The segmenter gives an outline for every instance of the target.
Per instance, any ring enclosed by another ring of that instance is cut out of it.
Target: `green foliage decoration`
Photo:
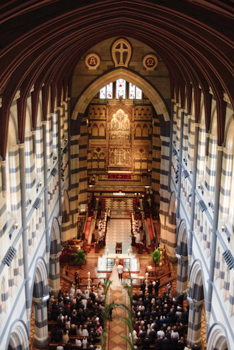
[[[154,262],[155,266],[156,269],[156,264],[160,261],[161,253],[161,251],[157,249],[155,249],[151,254],[153,262]]]
[[[80,266],[86,261],[86,256],[84,251],[80,249],[75,253],[74,259],[76,263]]]

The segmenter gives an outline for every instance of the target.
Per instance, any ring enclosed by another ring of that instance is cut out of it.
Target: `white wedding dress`
[[[112,282],[111,286],[110,286],[112,289],[121,288],[122,286],[119,278],[117,265],[115,264],[112,271],[110,278],[110,279]]]

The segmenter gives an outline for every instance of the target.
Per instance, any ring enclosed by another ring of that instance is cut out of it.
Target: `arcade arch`
[[[199,261],[195,260],[191,268],[189,283],[189,289],[187,293],[187,298],[189,302],[189,312],[188,331],[187,340],[189,344],[194,345],[201,345],[201,328],[202,316],[204,301],[204,296],[203,279],[201,266]]]
[[[227,341],[227,337],[224,331],[220,326],[219,324],[214,324],[210,332],[208,340],[207,349],[208,350],[217,350],[215,349],[222,350],[227,350],[229,349]]]
[[[28,334],[26,326],[24,322],[20,320],[17,320],[14,324],[11,331],[10,336],[8,348],[8,350],[29,350],[29,347]]]
[[[34,344],[36,348],[42,349],[46,348],[49,342],[48,332],[47,313],[47,301],[49,297],[48,282],[48,275],[46,266],[45,262],[43,258],[39,258],[37,262],[36,267],[33,289],[32,293],[33,293],[32,299],[33,301],[34,312],[35,324],[34,331],[35,329],[34,338]]]

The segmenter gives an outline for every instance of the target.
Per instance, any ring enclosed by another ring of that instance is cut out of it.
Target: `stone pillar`
[[[161,160],[160,181],[160,210],[161,232],[161,240],[165,242],[166,244],[167,238],[167,231],[166,220],[168,213],[170,192],[168,187],[169,181],[169,175],[170,173],[169,168],[169,164],[170,160],[169,159],[171,152],[170,153],[170,148],[169,137],[163,136],[161,136],[162,143],[161,150]]]
[[[171,188],[171,172],[172,156],[172,152],[173,134],[173,122],[175,111],[175,102],[177,102],[173,99],[171,99],[171,116],[170,125],[170,144],[169,161],[169,166],[168,183],[168,188],[169,192]]]
[[[161,153],[161,146],[163,142],[160,138],[161,131],[158,117],[155,115],[153,115],[153,125],[152,146],[152,187],[154,195],[154,201],[157,207],[157,213],[159,207],[160,201],[160,197],[159,193],[160,189],[160,171],[162,162]]]
[[[188,257],[177,254],[176,256],[178,259],[177,277],[177,281],[176,294],[178,296],[182,294],[185,294],[187,289],[188,263]]]
[[[34,345],[35,347],[40,349],[44,349],[48,346],[49,342],[48,330],[47,311],[47,301],[43,301],[43,300],[44,299],[40,298],[33,297],[34,305],[35,325],[34,341]]]
[[[52,292],[51,292],[56,298],[61,288],[60,283],[60,262],[59,260],[60,252],[56,254],[51,254],[50,257],[49,269],[50,287],[52,287]]]
[[[26,213],[26,187],[25,164],[25,155],[24,144],[20,144],[19,147],[20,180],[21,198],[21,204],[22,208],[21,212],[22,216],[22,222],[23,232],[22,236],[23,250],[23,265],[24,269],[25,289],[26,311],[27,318],[28,324],[29,325],[31,313],[31,305],[29,285],[29,279],[30,281],[29,275],[28,252],[28,231]]]
[[[199,156],[197,159],[197,179],[198,181],[202,181],[204,177],[204,165],[205,161],[206,143],[206,134],[205,125],[200,125],[199,136],[198,152]]]
[[[192,191],[191,210],[190,225],[189,232],[188,251],[189,264],[191,267],[192,255],[192,246],[193,236],[194,220],[195,200],[196,177],[197,172],[196,171],[198,144],[198,139],[199,125],[197,122],[195,125],[194,140],[194,144],[193,161],[193,165],[192,172],[193,176],[192,187]]]
[[[225,148],[224,150],[223,159],[222,171],[221,180],[221,191],[222,195],[220,199],[220,207],[219,209],[221,213],[221,216],[222,220],[227,220],[229,216],[230,210],[231,187],[232,181],[233,158],[233,156],[232,151]]]
[[[11,211],[11,213],[15,221],[16,222],[17,222],[20,228],[21,224],[21,202],[20,183],[20,179],[19,152],[19,146],[17,145],[10,149],[8,153],[9,171],[9,177],[11,193],[6,195],[10,195]]]
[[[70,192],[71,188],[71,119],[70,121],[71,115],[71,100],[69,96],[67,99],[67,129],[68,147],[68,159],[69,165],[68,163],[69,171],[69,186],[68,188]]]
[[[188,327],[187,342],[192,346],[200,346],[201,344],[201,325],[202,311],[204,300],[198,301],[194,299],[192,299],[188,296],[187,298],[189,302],[189,314]]]
[[[180,209],[181,191],[181,185],[182,167],[182,160],[183,142],[183,132],[184,116],[184,112],[181,108],[180,113],[180,128],[178,131],[180,132],[179,145],[179,164],[178,162],[179,167],[178,180],[178,185],[177,190],[178,188],[177,197],[177,203],[176,218],[179,218]]]
[[[46,261],[48,265],[49,263],[50,243],[49,230],[48,224],[49,220],[48,205],[48,174],[47,176],[48,169],[47,146],[46,142],[47,136],[47,121],[43,121],[45,122],[42,122],[43,126],[43,137],[44,143],[43,141],[44,161],[44,203],[45,221],[46,241]]]
[[[82,118],[80,129],[80,136],[81,134],[79,141],[79,205],[83,204],[87,204],[87,182],[88,178],[87,173],[87,145],[88,141],[87,128],[86,118]]]
[[[59,216],[62,216],[62,196],[61,171],[61,120],[60,122],[61,109],[62,108],[58,107],[56,113],[57,111],[58,129],[58,176],[59,194]]]
[[[211,134],[210,135],[209,142],[209,146],[207,162],[205,178],[205,186],[208,192],[208,196],[209,196],[213,197],[215,191],[216,167],[217,157],[216,159],[217,143],[216,137]]]
[[[215,267],[216,245],[217,239],[216,232],[218,225],[219,211],[220,189],[221,179],[222,169],[223,147],[219,146],[217,148],[217,161],[216,174],[215,189],[214,208],[213,219],[213,223],[211,231],[212,238],[211,239],[210,265],[207,298],[207,323],[209,323],[210,316],[211,310],[212,294],[213,290],[213,286]]]

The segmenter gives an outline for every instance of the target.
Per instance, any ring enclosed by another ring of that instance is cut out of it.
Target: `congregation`
[[[81,290],[77,285],[76,287],[72,284],[70,291],[61,292],[60,290],[57,301],[52,295],[49,301],[48,319],[57,323],[51,332],[51,342],[56,344],[55,350],[69,350],[74,349],[75,344],[75,350],[81,350],[85,349],[90,350],[100,350],[100,334],[101,336],[103,326],[101,317],[101,313],[104,308],[104,290],[100,283],[99,283],[97,287],[93,286],[89,292],[88,288]]]
[[[148,350],[153,348],[156,350],[186,350],[186,349],[201,350],[200,346],[194,346],[186,345],[187,330],[188,322],[188,314],[189,306],[184,307],[183,304],[184,303],[183,294],[179,295],[178,298],[172,297],[166,293],[162,295],[158,294],[158,283],[154,281],[154,284],[150,282],[148,291],[150,292],[146,294],[141,284],[141,292],[136,292],[133,296],[133,304],[132,308],[133,316],[133,335],[134,349],[139,350]]]

